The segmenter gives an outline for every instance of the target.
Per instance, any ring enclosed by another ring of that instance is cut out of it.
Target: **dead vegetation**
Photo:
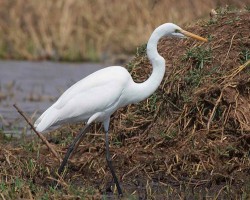
[[[203,16],[208,16],[211,9],[219,6],[228,4],[232,7],[242,8],[249,0],[240,1],[236,0],[213,0],[207,1],[191,0],[178,2],[171,0],[152,0],[136,1],[132,0],[122,1],[112,1],[109,3],[101,0],[97,1],[87,0],[83,1],[75,0],[56,0],[52,1],[48,0],[39,1],[27,0],[12,0],[8,1],[0,0],[0,57],[7,59],[25,59],[34,60],[45,59],[73,61],[86,60],[112,60],[112,54],[119,55],[134,52],[135,47],[140,45],[146,41],[155,27],[168,21],[175,22],[180,25]]]
[[[127,199],[250,199],[250,161],[249,157],[250,133],[250,40],[249,32],[250,22],[250,13],[246,11],[233,13],[221,13],[219,9],[215,19],[205,22],[200,22],[184,29],[188,30],[210,39],[209,43],[204,44],[191,40],[162,40],[159,45],[159,51],[166,60],[167,70],[164,80],[157,92],[144,102],[124,108],[115,113],[112,119],[111,136],[111,152],[113,156],[113,162]],[[95,125],[90,133],[83,141],[73,158],[71,159],[64,177],[58,181],[63,186],[59,189],[55,189],[51,186],[55,177],[54,173],[59,165],[58,160],[49,153],[44,144],[35,139],[24,139],[23,143],[18,142],[1,144],[0,153],[0,196],[4,199],[23,198],[34,199],[38,198],[45,199],[96,199],[105,198],[111,189],[116,193],[111,175],[106,165],[104,140],[100,125]],[[127,65],[136,81],[144,81],[151,72],[151,68],[145,54],[145,46],[138,48],[136,58]],[[78,130],[78,126],[65,128],[51,134],[48,138],[58,152],[64,154],[68,145]]]

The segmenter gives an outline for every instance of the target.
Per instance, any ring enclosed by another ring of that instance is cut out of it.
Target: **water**
[[[86,63],[82,64],[76,63],[67,63],[43,62],[17,61],[0,61],[0,127],[5,134],[17,136],[28,127],[24,120],[12,105],[16,103],[21,110],[28,114],[28,116],[34,120],[47,108],[69,87],[77,81],[92,73],[97,70],[101,69],[103,66],[100,64]]]

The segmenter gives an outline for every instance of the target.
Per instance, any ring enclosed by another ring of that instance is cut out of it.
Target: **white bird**
[[[110,116],[119,108],[134,103],[139,102],[145,99],[155,92],[164,77],[165,69],[165,59],[157,52],[157,44],[160,38],[166,36],[183,38],[187,36],[203,41],[207,41],[207,39],[201,37],[186,31],[174,24],[170,23],[165,23],[154,30],[147,44],[147,55],[153,67],[153,71],[150,77],[143,83],[135,83],[129,73],[124,67],[118,66],[111,66],[95,72],[76,83],[63,93],[56,102],[43,113],[36,121],[34,125],[39,133],[47,130],[52,127],[58,126],[62,124],[67,123],[82,121],[86,122],[86,125],[70,146],[60,167],[57,173],[61,174],[68,160],[74,149],[76,149],[88,129],[89,125],[93,122],[102,122],[104,126],[106,150],[106,158],[108,166],[111,172],[119,194],[122,195],[122,191],[112,166],[109,150],[108,133],[110,120]]]

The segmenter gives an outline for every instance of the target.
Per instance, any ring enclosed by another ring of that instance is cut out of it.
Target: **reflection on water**
[[[101,68],[101,64],[86,63],[82,64],[77,63],[66,63],[42,62],[12,61],[0,61],[0,128],[7,134],[20,134],[24,127],[28,127],[21,116],[20,116],[12,105],[15,103],[27,114],[34,119],[53,103],[68,87],[89,74]]]

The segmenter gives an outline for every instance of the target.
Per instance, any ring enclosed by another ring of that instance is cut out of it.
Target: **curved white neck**
[[[164,76],[165,72],[165,59],[159,55],[158,51],[157,50],[157,46],[159,39],[165,35],[165,31],[164,31],[162,26],[160,26],[153,32],[148,42],[147,47],[147,54],[150,61],[153,67],[153,71],[151,75],[145,82],[141,83],[135,83],[134,88],[134,95],[133,102],[138,102],[145,99],[151,95],[159,86]]]

